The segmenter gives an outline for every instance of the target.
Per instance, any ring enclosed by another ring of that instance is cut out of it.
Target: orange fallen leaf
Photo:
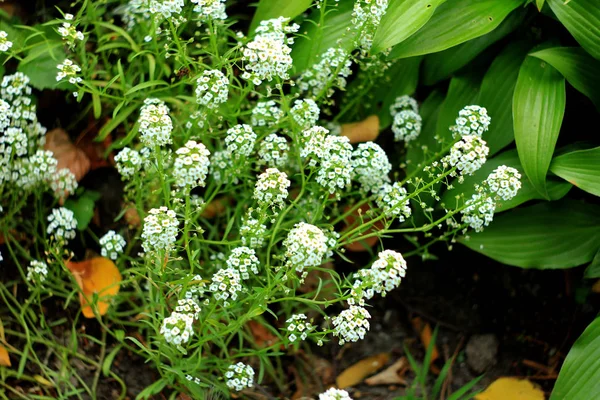
[[[377,115],[371,115],[364,120],[353,123],[341,124],[341,135],[348,137],[351,143],[355,143],[371,141],[375,140],[379,134],[379,119]]]
[[[336,385],[340,388],[350,387],[362,382],[367,376],[371,375],[379,370],[388,362],[390,357],[389,353],[381,353],[376,355],[366,358],[354,364],[343,371],[336,379]]]
[[[509,377],[502,377],[493,382],[485,391],[475,396],[475,400],[503,400],[507,399],[514,400],[544,400],[545,398],[543,391],[541,390],[528,380],[524,379],[523,380]]]
[[[367,238],[344,245],[347,250],[354,252],[360,252],[367,251],[378,243],[379,239],[377,236]],[[370,207],[367,203],[360,207],[354,212],[345,218],[346,227],[341,230],[343,232],[354,227],[354,225],[361,215],[364,221],[368,223],[369,219],[365,216]],[[360,235],[364,235],[376,232],[383,229],[384,225],[382,221],[378,221]],[[344,213],[349,211],[353,206],[348,206],[344,208]]]
[[[406,357],[402,357],[390,366],[384,370],[377,374],[365,380],[366,384],[371,386],[378,385],[390,385],[397,384],[406,385],[407,383],[403,377],[408,368],[408,363]]]
[[[95,317],[92,307],[97,305],[97,311],[99,315],[104,315],[107,311],[110,305],[111,298],[119,292],[119,284],[122,279],[120,272],[114,263],[109,259],[102,257],[96,257],[86,261],[78,262],[68,262],[67,267],[74,276],[82,291],[79,296],[83,315],[87,318],[93,318]],[[93,299],[95,293],[98,297],[97,304],[93,305]]]
[[[52,130],[46,134],[46,141],[44,147],[45,150],[52,151],[54,156],[58,162],[57,166],[57,170],[68,168],[74,175],[78,183],[90,169],[91,165],[90,161],[86,154],[72,143],[67,132],[59,128]]]
[[[11,363],[8,352],[4,346],[0,345],[0,366],[4,366],[9,367],[11,366]]]
[[[425,322],[419,317],[416,317],[411,320],[411,322],[414,328],[418,333],[420,337],[422,343],[425,349],[428,349],[431,344],[432,334],[432,330],[430,324]],[[434,347],[431,356],[431,363],[432,363],[439,358],[439,352],[436,345],[433,344]]]

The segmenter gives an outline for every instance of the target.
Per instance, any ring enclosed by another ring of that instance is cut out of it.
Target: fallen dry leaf
[[[379,119],[377,115],[371,115],[364,120],[353,123],[341,124],[341,135],[348,137],[351,143],[357,143],[371,141],[375,140],[379,134]]]
[[[600,293],[600,280],[597,280],[592,287],[592,292],[596,293]]]
[[[78,183],[90,169],[91,165],[90,161],[84,151],[76,147],[71,141],[67,132],[62,129],[58,128],[52,130],[46,134],[46,142],[43,149],[52,151],[54,156],[58,160],[57,170],[68,168],[74,175]]]
[[[83,315],[87,318],[94,318],[95,316],[92,307],[93,295],[97,294],[98,298],[97,305],[96,303],[98,315],[104,315],[107,311],[110,305],[111,298],[119,292],[119,284],[122,279],[120,272],[114,263],[109,259],[102,257],[96,257],[86,261],[78,262],[68,262],[67,267],[71,272],[82,290],[80,294],[80,300]]]
[[[350,243],[343,246],[348,250],[354,252],[360,252],[367,251],[378,243],[379,238],[375,236]],[[370,218],[364,217],[370,208],[369,204],[365,204],[357,209],[357,210],[345,218],[346,227],[342,229],[342,232],[354,227],[354,225],[361,215],[363,216],[363,221],[368,222]],[[361,236],[384,229],[384,225],[382,221],[377,221],[370,227],[366,231],[361,233]],[[348,212],[353,206],[348,206],[344,208],[344,213]]]
[[[0,366],[4,366],[9,367],[11,366],[11,363],[8,352],[4,346],[0,345]]]
[[[493,382],[485,391],[475,396],[475,400],[504,400],[508,399],[513,400],[544,400],[545,398],[543,391],[536,387],[533,383],[528,380],[524,379],[523,380],[509,377],[502,377]]]
[[[427,350],[431,344],[432,334],[432,330],[430,324],[425,322],[419,317],[416,317],[411,320],[411,322],[414,328],[418,333],[422,343],[423,347]],[[431,363],[432,363],[439,358],[439,352],[435,343],[431,357]]]
[[[405,373],[408,369],[409,364],[408,363],[406,357],[402,357],[390,366],[384,370],[377,374],[365,380],[366,384],[371,386],[378,385],[389,385],[398,384],[405,385],[407,384],[404,378],[403,379]]]
[[[247,326],[248,326],[256,344],[260,347],[267,347],[272,345],[278,341],[278,338],[271,333],[266,327],[257,321],[252,320],[247,322]]]
[[[366,358],[350,366],[339,375],[336,380],[336,385],[340,388],[350,387],[362,382],[367,376],[371,375],[379,370],[388,362],[390,357],[389,353],[381,353],[376,355]]]

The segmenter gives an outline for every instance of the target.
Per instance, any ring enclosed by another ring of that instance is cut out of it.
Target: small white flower
[[[114,158],[116,165],[117,169],[123,179],[130,179],[141,169],[142,165],[142,159],[138,151],[132,149],[128,147],[124,147]]]
[[[179,346],[188,342],[189,342],[194,333],[193,327],[194,315],[190,313],[182,313],[175,311],[173,311],[170,316],[164,319],[161,327],[160,332],[164,337],[167,343]]]
[[[290,113],[293,119],[298,126],[303,130],[308,129],[312,127],[317,123],[320,114],[320,110],[317,104],[311,99],[302,99],[294,101],[294,106],[291,108]]]
[[[210,153],[204,145],[190,140],[181,148],[176,151],[176,155],[173,174],[176,180],[176,184],[180,187],[187,187],[204,186],[209,169],[210,161],[209,157]]]
[[[395,134],[394,141],[403,141],[407,143],[416,139],[420,134],[422,126],[422,119],[417,113],[411,110],[404,110],[395,114],[392,126],[392,130]]]
[[[148,216],[144,218],[143,232],[141,236],[143,240],[142,246],[145,252],[149,252],[153,250],[169,250],[176,241],[179,223],[176,216],[175,212],[163,206],[157,209],[151,209]]]
[[[259,273],[258,268],[260,264],[258,259],[254,250],[248,247],[243,246],[232,249],[231,253],[226,262],[227,267],[236,269],[239,272],[242,279],[246,280],[250,278],[249,271],[256,275]]]
[[[287,261],[286,265],[301,273],[306,268],[318,266],[322,264],[323,258],[328,252],[328,239],[321,229],[313,225],[302,222],[295,224],[294,229],[291,229],[283,243],[285,250],[284,255]]]
[[[393,118],[395,115],[402,111],[412,111],[417,114],[419,114],[419,107],[417,101],[413,98],[407,95],[403,95],[396,98],[394,102],[390,107],[390,113]]]
[[[259,146],[258,154],[259,158],[258,163],[261,165],[266,165],[273,168],[282,168],[287,164],[289,147],[288,143],[286,139],[274,133],[272,133],[263,139]]]
[[[101,247],[101,254],[103,257],[107,257],[113,260],[117,260],[118,256],[123,253],[126,243],[125,239],[119,234],[112,230],[109,230],[101,239],[100,237],[99,243]]]
[[[221,71],[215,70],[205,70],[197,80],[197,85],[195,91],[197,103],[210,108],[216,108],[221,104],[226,102],[228,98],[229,88],[229,80]]]
[[[285,172],[281,172],[275,168],[268,168],[265,172],[260,175],[256,183],[253,197],[261,207],[265,208],[269,207],[274,210],[283,208],[288,194],[288,189],[291,184]]]
[[[286,322],[286,331],[288,336],[288,340],[292,343],[299,339],[302,341],[306,340],[308,336],[316,327],[310,322],[305,314],[293,314]]]
[[[339,337],[339,345],[343,345],[347,342],[356,342],[359,340],[363,339],[370,328],[369,319],[371,316],[365,308],[353,305],[350,308],[343,311],[332,319],[332,322],[334,326],[333,333],[334,336]]]
[[[31,282],[35,284],[39,284],[43,283],[46,279],[48,274],[48,267],[46,263],[41,261],[36,260],[32,260],[27,268],[27,274],[26,279]]]
[[[77,222],[72,211],[63,207],[52,209],[51,214],[46,218],[49,223],[47,227],[47,234],[53,236],[56,240],[63,241],[66,243],[70,240],[75,238],[76,234],[75,230],[77,226]]]
[[[225,141],[227,150],[233,159],[240,159],[251,155],[255,145],[257,136],[253,131],[251,126],[246,124],[239,124],[228,129]]]
[[[65,199],[69,195],[74,194],[76,189],[77,189],[78,185],[75,175],[67,168],[61,168],[58,172],[54,174],[50,183],[51,188],[58,199]]]
[[[240,228],[240,235],[243,245],[252,248],[259,248],[264,245],[266,230],[266,226],[262,224],[257,220],[248,215],[244,219],[242,224]]]
[[[494,214],[496,207],[495,201],[486,193],[475,193],[465,204],[467,207],[462,210],[462,222],[467,224],[477,232],[480,232],[493,221]]]
[[[222,301],[226,308],[229,304],[229,300],[235,301],[239,295],[237,294],[243,290],[241,283],[241,275],[237,269],[229,267],[229,268],[220,269],[213,275],[209,289],[213,294],[214,298],[218,301]]]
[[[258,102],[252,111],[251,120],[251,124],[256,127],[272,127],[279,123],[279,122],[283,116],[283,112],[276,103],[272,100]]]
[[[460,175],[471,175],[481,167],[486,162],[489,149],[483,139],[475,135],[465,135],[456,143],[454,145],[450,151],[450,153],[441,160],[442,164],[456,167],[459,171]]]
[[[484,186],[489,192],[494,194],[503,200],[507,201],[515,197],[521,186],[521,174],[514,168],[503,165],[495,169],[487,178],[484,183]]]
[[[453,137],[455,137],[470,135],[476,135],[481,137],[483,133],[487,131],[491,122],[491,119],[487,112],[486,108],[475,105],[469,105],[459,111],[459,116],[456,118],[455,125],[450,128],[453,133]]]
[[[352,293],[354,302],[362,305],[365,302],[361,299],[371,299],[376,292],[385,297],[387,293],[400,286],[402,278],[405,278],[407,266],[406,262],[400,253],[390,250],[385,250],[379,253],[378,258],[369,268],[362,269],[354,275],[356,280],[353,286]]]
[[[228,17],[225,11],[225,0],[190,0],[195,4],[194,11],[199,14],[199,18],[204,21],[213,20],[224,20]]]
[[[367,51],[371,48],[374,34],[383,16],[386,12],[388,4],[388,0],[358,0],[354,3],[354,7],[352,15],[352,25],[356,32],[358,32],[358,37],[355,44]]]
[[[357,148],[352,154],[352,165],[357,179],[361,186],[362,191],[366,193],[370,191],[376,192],[382,185],[389,182],[389,173],[392,167],[384,150],[378,145],[372,142],[360,143]]]
[[[335,193],[350,186],[351,181],[354,172],[351,160],[352,152],[352,147],[348,138],[344,136],[327,136],[321,145],[323,149],[322,157],[320,157],[316,181],[326,190],[331,194]]]
[[[230,365],[224,375],[226,379],[226,384],[231,390],[240,391],[246,388],[252,387],[254,383],[254,377],[255,373],[252,367],[241,362],[236,363],[238,364]]]
[[[81,68],[72,61],[68,59],[65,59],[62,64],[56,65],[59,72],[56,77],[56,80],[59,81],[63,80],[64,78],[68,78],[68,81],[72,84],[74,84],[82,82],[82,78],[77,76],[78,73],[81,72]]]
[[[376,204],[388,218],[392,218],[397,217],[401,223],[411,216],[410,202],[407,198],[407,192],[405,188],[403,188],[399,182],[396,182],[392,185],[386,183],[382,185],[376,195]]]
[[[171,134],[173,130],[172,120],[169,116],[169,109],[163,101],[155,98],[149,98],[144,101],[144,105],[141,107],[140,114],[138,121],[140,125],[141,140],[144,145],[152,149],[156,146],[164,146],[172,143],[172,139]]]
[[[321,61],[305,71],[302,74],[297,81],[297,85],[302,92],[306,92],[310,97],[317,97],[327,88],[326,94],[329,98],[334,92],[334,88],[345,89],[347,83],[347,79],[352,73],[351,68],[352,62],[350,59],[350,54],[344,49],[337,47],[331,47],[321,57]]]
[[[344,390],[333,388],[329,388],[326,392],[319,394],[319,399],[317,400],[352,400],[352,398],[350,397],[348,392]]]
[[[0,31],[0,51],[2,52],[6,52],[12,47],[13,43],[7,39],[8,37],[7,33],[4,31]]]

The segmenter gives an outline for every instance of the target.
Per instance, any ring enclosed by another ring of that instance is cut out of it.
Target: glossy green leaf
[[[390,54],[390,58],[402,58],[438,52],[483,35],[497,28],[510,12],[523,4],[523,0],[481,0],[477,1],[469,0],[449,0],[438,7],[428,23],[407,39],[394,47]]]
[[[558,377],[549,400],[567,400],[596,399],[600,398],[600,360],[600,317],[594,320],[584,331],[571,348],[560,370]]]
[[[600,62],[589,55],[584,49],[577,47],[554,47],[535,52],[529,55],[542,59],[551,65],[559,71],[573,87],[591,99],[597,108],[600,109]]]
[[[536,0],[536,6],[538,9],[538,11],[541,11],[545,2],[545,0]]]
[[[87,228],[94,214],[95,203],[100,197],[100,193],[86,189],[80,197],[67,199],[64,206],[68,209],[72,211],[77,222],[77,229],[81,231]]]
[[[491,225],[482,232],[470,234],[468,240],[465,236],[459,239],[462,244],[497,261],[510,265],[525,268],[556,269],[575,267],[590,262],[600,246],[600,206],[567,199],[558,201],[545,202],[528,207],[519,208],[496,216]]]
[[[345,1],[338,3],[333,3],[333,6],[329,7],[322,23],[320,22],[321,10],[315,9],[310,16],[301,26],[300,31],[304,36],[297,38],[292,48],[292,56],[295,74],[301,73],[307,68],[320,60],[320,56],[329,48],[338,46],[338,41],[342,48],[352,51],[353,45],[351,38],[347,35],[348,29],[351,25],[353,6],[353,1]]]
[[[584,274],[585,278],[591,279],[600,278],[600,248],[589,265],[586,269]]]
[[[254,29],[258,26],[261,21],[281,17],[286,17],[292,19],[301,14],[309,8],[312,3],[312,0],[295,0],[291,1],[271,0],[260,0],[251,23],[250,32],[254,32]]]
[[[566,100],[565,81],[561,74],[553,67],[545,62],[536,58],[528,56],[523,63],[520,69],[513,97],[513,114],[515,139],[521,163],[527,176],[538,192],[545,198],[549,198],[546,187],[546,175],[549,167],[560,130],[565,109]]]
[[[570,152],[554,158],[549,169],[555,174],[581,189],[600,197],[600,146],[592,149]]]
[[[383,17],[375,35],[372,48],[372,53],[378,53],[391,47],[401,42],[419,30],[431,17],[438,6],[447,0],[391,0],[386,13]]]
[[[510,33],[522,23],[526,13],[526,9],[520,8],[511,13],[497,28],[484,35],[443,51],[429,55],[425,58],[423,66],[423,82],[427,85],[431,85],[449,77],[455,72],[468,64],[487,48]]]
[[[548,0],[548,4],[556,16],[560,21],[587,52],[597,59],[600,59],[600,2],[597,0],[573,0],[566,2],[563,0]]]
[[[490,150],[490,157],[514,141],[512,105],[514,90],[521,65],[530,47],[527,42],[512,42],[495,59],[486,73],[483,79],[477,104],[486,107],[491,118],[489,130],[482,135]]]
[[[465,177],[462,184],[453,181],[454,188],[445,192],[442,196],[440,203],[444,203],[446,208],[453,209],[461,205],[475,193],[475,185],[480,184],[486,179],[488,175],[498,167],[504,165],[512,167],[516,169],[523,175],[523,170],[516,150],[508,150],[490,159],[477,171],[473,175]],[[542,200],[542,196],[538,193],[527,178],[521,178],[522,186],[515,197],[508,201],[499,200],[497,204],[496,212],[506,211],[531,200]],[[549,196],[552,200],[556,200],[560,199],[566,195],[573,186],[569,183],[559,179],[549,179],[547,183]],[[456,196],[463,195],[463,199],[458,205]]]
[[[416,90],[419,78],[419,68],[422,57],[415,57],[398,60],[393,65],[382,79],[386,80],[378,87],[375,98],[383,101],[379,112],[380,126],[382,129],[387,127],[391,124],[392,120],[389,108],[398,96],[407,95],[412,95]]]

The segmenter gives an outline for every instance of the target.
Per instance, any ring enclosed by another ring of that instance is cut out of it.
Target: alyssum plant
[[[133,0],[107,6],[120,15],[121,27],[101,20],[92,2],[82,1],[75,15],[66,14],[52,25],[65,43],[66,58],[57,62],[56,81],[64,83],[80,102],[90,101],[107,109],[130,110],[117,124],[124,123],[128,133],[117,141],[116,166],[126,184],[126,201],[144,219],[138,231],[109,232],[99,240],[103,256],[116,260],[124,276],[119,294],[111,299],[113,306],[105,316],[93,309],[105,332],[121,341],[125,330],[143,335],[125,339],[122,346],[149,359],[163,377],[144,394],[158,392],[166,386],[199,397],[214,386],[224,392],[243,390],[263,381],[282,387],[281,344],[292,349],[306,341],[347,343],[361,340],[369,330],[368,300],[397,288],[408,269],[403,255],[391,249],[380,251],[372,264],[346,277],[323,265],[334,259],[345,259],[344,248],[351,243],[392,234],[422,232],[433,239],[409,255],[425,253],[430,244],[440,240],[450,242],[470,229],[480,231],[492,221],[497,201],[512,199],[521,186],[518,171],[502,165],[478,185],[472,198],[456,197],[455,202],[434,208],[421,200],[424,195],[438,199],[439,188],[473,173],[485,163],[488,149],[481,137],[492,121],[485,108],[468,104],[457,116],[450,141],[444,142],[441,151],[431,155],[410,175],[394,169],[382,147],[372,141],[355,145],[322,115],[336,113],[336,99],[357,63],[363,78],[387,65],[383,58],[368,56],[372,38],[388,2],[359,0],[354,4],[353,27],[344,34],[355,44],[352,52],[339,46],[328,49],[316,64],[299,76],[292,76],[291,46],[300,27],[285,18],[266,19],[248,36],[234,30],[236,22],[227,18],[224,1]],[[49,296],[64,297],[66,304],[80,288],[65,289],[69,241],[76,240],[76,215],[58,202],[75,191],[76,181],[68,170],[56,171],[57,160],[41,148],[44,130],[38,123],[27,76],[17,73],[3,77],[1,108],[1,227],[10,254],[30,292],[25,307],[37,306]],[[408,146],[419,135],[422,123],[416,100],[401,95],[390,108],[395,139]],[[280,339],[270,347],[258,348],[249,334],[246,324],[256,319]],[[36,330],[32,320],[23,317],[10,290],[0,290],[12,313],[10,330]],[[12,45],[10,32],[1,32],[2,51],[19,60],[27,49],[27,40],[21,42],[23,48]],[[327,277],[313,290],[305,291],[304,280],[316,271]],[[56,193],[56,199],[51,210],[42,206],[43,189]],[[350,398],[345,391],[330,389],[320,399]],[[36,203],[34,221],[22,221],[28,203]],[[25,229],[33,240],[24,245],[14,234]],[[417,223],[412,213],[417,207],[426,223]],[[335,296],[323,296],[325,285],[335,288]],[[324,0],[313,5],[325,13],[328,3]],[[327,312],[337,303],[342,311],[332,316]],[[184,70],[183,79],[173,73]]]

